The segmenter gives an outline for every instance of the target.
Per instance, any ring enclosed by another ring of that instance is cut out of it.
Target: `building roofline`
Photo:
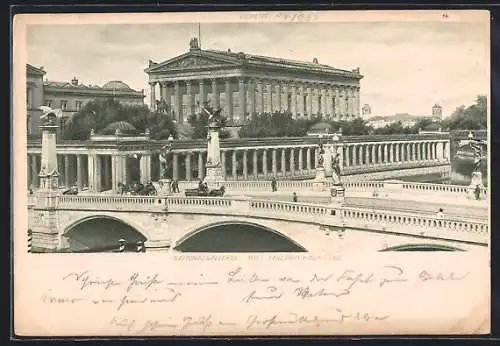
[[[42,68],[38,68],[32,65],[27,63],[26,65],[27,73],[37,74],[42,76],[46,74],[46,71]]]
[[[247,54],[242,52],[234,53],[229,51],[211,50],[204,50],[196,49],[166,60],[160,63],[156,63],[150,60],[148,67],[144,69],[144,73],[152,73],[156,69],[160,68],[168,63],[189,55],[204,56],[215,59],[219,58],[235,65],[236,66],[257,66],[276,67],[306,70],[312,72],[319,72],[335,74],[346,75],[352,78],[361,79],[365,77],[359,73],[359,68],[351,70],[338,69],[332,66],[313,62],[295,60],[252,54]]]

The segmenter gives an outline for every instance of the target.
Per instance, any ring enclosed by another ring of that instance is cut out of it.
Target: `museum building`
[[[44,79],[46,72],[43,68],[38,68],[29,64],[26,65],[27,81],[27,88],[26,92],[27,102],[27,135],[35,135],[39,134],[40,117],[43,112],[38,108],[43,105],[56,109],[57,107],[63,111],[62,126],[66,118],[79,111],[87,102],[98,99],[112,98],[124,104],[144,104],[144,99],[145,95],[143,90],[138,91],[132,89],[125,83],[121,81],[110,81],[101,86],[80,83],[76,77],[69,82],[49,81]]]
[[[224,114],[231,123],[239,124],[253,114],[271,113],[285,111],[290,112],[294,118],[306,118],[318,115],[334,120],[350,120],[360,115],[360,81],[363,77],[358,68],[351,70],[344,70],[321,64],[316,57],[312,62],[298,61],[248,54],[241,52],[210,50],[201,50],[197,38],[191,38],[189,52],[160,63],[150,61],[145,71],[149,77],[150,90],[150,105],[162,103],[168,107],[179,123],[186,123],[190,115],[200,112],[198,105],[208,102],[215,108],[222,108]]]

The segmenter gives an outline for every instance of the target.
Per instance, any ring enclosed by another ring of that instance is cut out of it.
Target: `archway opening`
[[[405,244],[401,245],[390,247],[380,250],[380,252],[405,251],[465,251],[455,247],[445,245],[435,244]]]
[[[66,251],[71,252],[100,252],[113,251],[118,249],[120,239],[124,239],[127,245],[125,251],[135,251],[137,242],[146,242],[146,237],[133,227],[117,219],[106,217],[96,217],[84,221],[73,226],[65,235],[68,241],[69,247]]]
[[[223,222],[212,224],[192,232],[181,239],[177,243],[174,250],[181,252],[236,252],[240,253],[247,252],[308,252],[305,248],[291,239],[277,231],[261,225],[247,222]]]

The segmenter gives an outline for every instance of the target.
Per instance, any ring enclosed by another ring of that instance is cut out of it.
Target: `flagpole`
[[[201,50],[201,23],[198,23],[198,35],[199,47]]]

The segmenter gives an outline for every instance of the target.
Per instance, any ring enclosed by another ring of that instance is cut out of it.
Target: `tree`
[[[347,136],[352,135],[367,135],[373,132],[373,128],[367,124],[367,121],[359,117],[349,121],[342,121],[340,122],[340,126],[342,129],[342,134]]]
[[[81,110],[74,114],[66,123],[63,132],[63,138],[69,140],[84,140],[88,139],[92,128],[96,133],[103,129],[112,122],[121,121],[126,121],[133,125],[138,131],[143,133],[148,128],[153,139],[166,139],[171,133],[175,138],[177,134],[175,124],[170,114],[151,112],[146,105],[124,105],[113,99],[98,99],[89,102],[84,105]]]
[[[463,105],[457,107],[450,117],[450,118],[443,120],[443,127],[452,130],[483,130],[487,128],[487,97],[483,95],[478,95],[474,104],[467,107]]]
[[[373,131],[374,134],[384,135],[401,134],[409,134],[414,133],[413,129],[412,128],[403,126],[402,122],[401,121],[397,121],[385,126],[381,128],[378,128]]]

